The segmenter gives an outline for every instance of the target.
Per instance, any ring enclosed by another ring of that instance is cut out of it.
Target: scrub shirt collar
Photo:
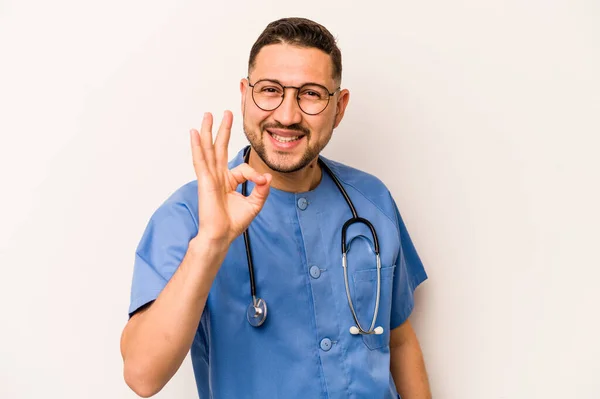
[[[318,197],[321,192],[326,189],[327,184],[324,183],[332,178],[330,178],[326,171],[322,170],[322,174],[320,182],[314,189],[303,192],[290,192],[270,187],[269,197],[277,198],[285,202],[295,202],[299,198],[313,198]],[[248,145],[242,148],[231,162],[231,167],[235,167],[243,163],[244,155],[245,151],[251,146]],[[255,184],[249,181],[248,184],[248,193],[250,193]],[[320,156],[319,156],[323,161],[327,163],[326,159]],[[237,190],[241,190],[241,184]]]

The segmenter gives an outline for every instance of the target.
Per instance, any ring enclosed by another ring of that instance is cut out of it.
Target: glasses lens
[[[275,109],[282,103],[284,92],[283,88],[279,83],[268,81],[259,81],[254,85],[253,92],[253,98],[257,106],[262,109],[270,111]]]
[[[325,87],[318,85],[306,85],[301,87],[298,93],[298,100],[300,108],[307,114],[317,114],[323,111],[327,107],[329,100],[329,92]]]
[[[298,103],[303,112],[313,115],[321,113],[328,105],[330,96],[327,88],[319,85],[310,84],[302,86],[298,91],[297,96]],[[254,86],[252,94],[255,102],[258,107],[266,111],[272,111],[279,107],[283,101],[284,95],[284,89],[282,85],[276,82],[267,80],[258,81]]]

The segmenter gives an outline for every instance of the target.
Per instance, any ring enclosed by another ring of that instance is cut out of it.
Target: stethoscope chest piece
[[[248,306],[247,311],[247,318],[249,323],[254,327],[258,327],[262,325],[266,319],[267,313],[267,307],[266,303],[263,299],[259,298],[253,298],[253,302]]]

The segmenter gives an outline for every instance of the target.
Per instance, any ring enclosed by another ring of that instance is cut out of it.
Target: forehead
[[[274,44],[263,47],[259,52],[255,60],[254,68],[251,72],[252,80],[267,79],[274,79],[288,85],[300,85],[307,82],[319,83],[327,85],[333,84],[333,67],[331,57],[321,50],[314,48],[308,48],[285,44]]]

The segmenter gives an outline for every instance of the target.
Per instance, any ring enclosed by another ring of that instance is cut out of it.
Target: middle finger
[[[213,144],[212,133],[212,128],[213,118],[211,113],[208,112],[204,114],[200,135],[200,139],[203,153],[205,159],[207,168],[214,174],[215,170],[215,153]]]
[[[217,168],[223,170],[227,169],[228,157],[228,144],[230,139],[232,123],[233,116],[231,111],[227,110],[224,113],[223,118],[216,137],[215,142],[216,162]]]

